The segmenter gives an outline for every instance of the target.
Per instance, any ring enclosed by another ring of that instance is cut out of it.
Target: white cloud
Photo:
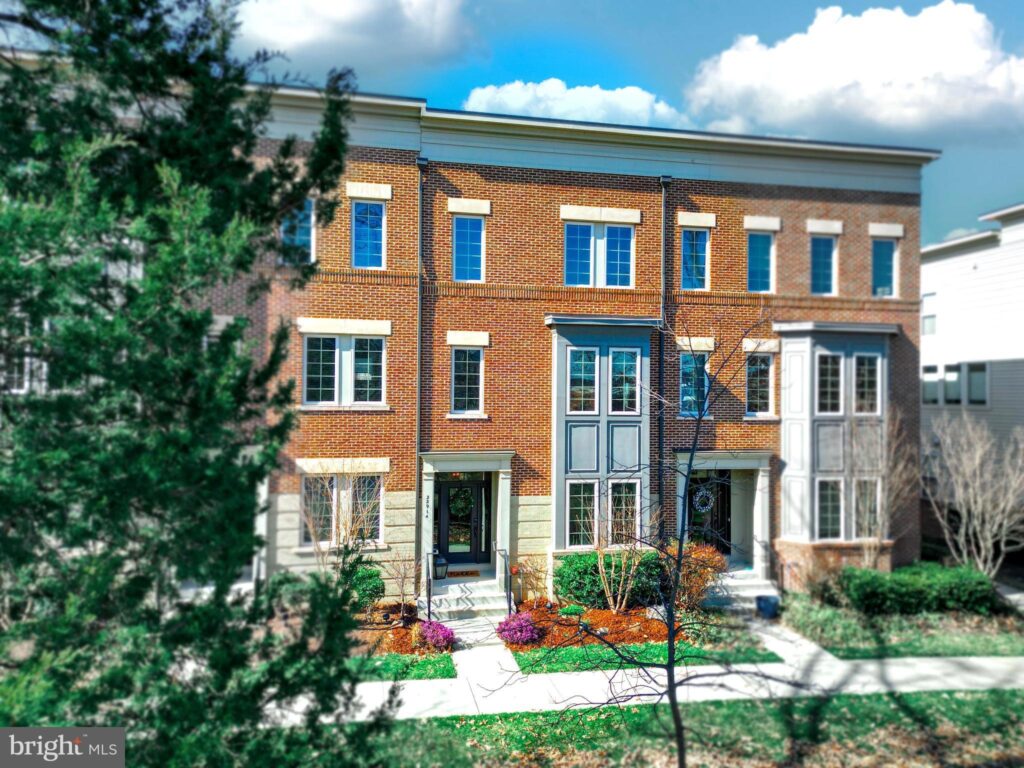
[[[542,117],[648,126],[685,127],[691,124],[685,115],[651,93],[635,86],[607,89],[598,85],[569,87],[563,80],[550,78],[540,82],[526,82],[520,81],[474,88],[463,104],[465,110]]]
[[[859,15],[846,14],[837,6],[820,9],[808,29],[768,46],[755,35],[739,36],[730,48],[704,61],[686,91],[691,114],[700,115],[723,130],[749,130],[751,126],[803,133],[863,133],[943,136],[955,139],[965,134],[989,136],[1001,132],[1024,134],[1024,58],[1005,52],[990,20],[971,4],[944,0],[911,16],[899,8],[872,8]]]
[[[239,7],[242,44],[283,52],[299,65],[313,65],[318,69],[330,66],[352,66],[359,76],[406,71],[415,67],[433,66],[460,58],[475,45],[474,29],[465,17],[462,0],[250,0]]]
[[[948,232],[943,239],[943,241],[947,241],[956,239],[980,232],[981,230],[976,227],[957,227]]]

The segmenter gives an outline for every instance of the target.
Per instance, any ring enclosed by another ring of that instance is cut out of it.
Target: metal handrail
[[[496,542],[492,542],[492,547],[497,554],[501,556],[504,562],[505,578],[506,605],[507,609],[507,616],[516,612],[513,598],[512,579],[511,567],[508,554],[506,550],[497,549]]]
[[[432,622],[432,584],[434,576],[434,559],[439,550],[435,549],[428,555],[427,561],[426,588],[427,614],[427,620]]]

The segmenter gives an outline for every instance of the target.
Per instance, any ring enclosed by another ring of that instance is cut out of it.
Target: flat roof
[[[979,221],[998,221],[1004,218],[1020,215],[1024,215],[1024,203],[1019,203],[1014,205],[986,213],[979,216]]]
[[[999,235],[999,231],[995,229],[974,233],[923,247],[920,252],[922,258],[942,253],[949,250],[954,250],[966,246],[977,245],[990,240],[998,239]]]

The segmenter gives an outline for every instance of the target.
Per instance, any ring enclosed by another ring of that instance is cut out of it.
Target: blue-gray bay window
[[[835,294],[835,251],[836,241],[834,237],[828,236],[811,236],[811,293],[821,295]]]
[[[569,352],[568,400],[568,413],[597,413],[598,391],[598,353],[596,349],[571,348]]]
[[[610,354],[611,371],[610,394],[610,413],[626,414],[637,413],[639,409],[640,351],[633,349],[611,349]]]
[[[484,281],[484,219],[479,217],[456,216],[453,220],[453,268],[455,281],[480,282]]]
[[[592,547],[595,543],[595,535],[597,513],[598,483],[594,481],[568,481],[567,486],[566,500],[567,516],[567,546],[571,548],[580,547]]]
[[[896,273],[896,241],[889,239],[872,239],[872,295],[878,297],[891,297],[896,295],[895,277]]]
[[[385,264],[385,203],[376,201],[353,201],[352,206],[352,264],[353,268],[383,269]]]
[[[772,292],[772,268],[773,234],[762,232],[749,232],[747,239],[747,289],[751,292]]]
[[[682,290],[708,290],[708,267],[709,231],[705,229],[683,229],[682,234]]]
[[[633,284],[634,234],[632,226],[567,222],[564,228],[564,275],[565,285],[570,286],[632,288]]]

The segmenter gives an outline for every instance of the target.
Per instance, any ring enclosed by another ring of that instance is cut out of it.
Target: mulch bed
[[[352,634],[357,643],[357,654],[381,655],[391,653],[425,655],[436,652],[414,647],[412,643],[412,629],[420,620],[416,618],[408,618],[406,627],[397,623],[400,612],[400,604],[395,603],[377,606],[373,611],[360,616],[360,627]],[[415,617],[415,606],[409,605],[406,609],[406,617]],[[383,619],[383,613],[390,613],[390,619],[387,623]]]
[[[563,617],[558,614],[559,605],[555,605],[549,610],[543,602],[535,608],[532,600],[518,604],[519,613],[530,613],[536,625],[541,629],[542,637],[538,643],[526,644],[507,644],[511,651],[527,651],[542,647],[560,647],[599,643],[598,638],[581,634],[578,621],[586,621],[593,631],[606,627],[608,632],[603,638],[608,641],[619,644],[632,644],[652,642],[665,642],[667,638],[667,629],[664,623],[656,619],[647,618],[645,608],[636,608],[620,614],[615,614],[609,610],[589,609],[580,617]]]

